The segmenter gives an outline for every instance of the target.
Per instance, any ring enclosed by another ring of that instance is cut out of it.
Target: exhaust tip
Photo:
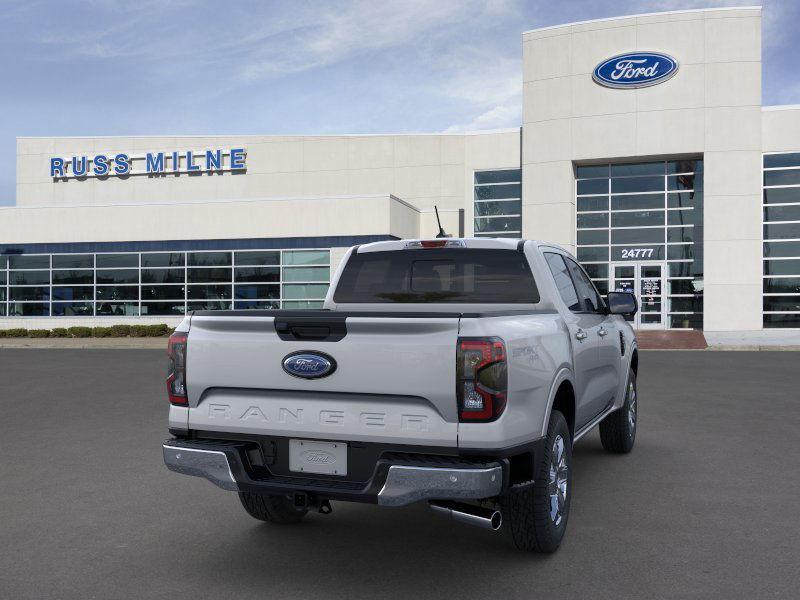
[[[442,502],[429,502],[430,508],[442,515],[456,521],[465,523],[494,531],[498,531],[502,525],[502,515],[500,511],[473,505],[455,502]]]
[[[501,528],[502,524],[502,515],[500,511],[494,511],[491,516],[490,519],[491,528],[493,531],[497,531]]]

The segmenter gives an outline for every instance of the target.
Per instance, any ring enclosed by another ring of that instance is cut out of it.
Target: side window
[[[563,258],[560,254],[546,253],[544,255],[553,276],[557,288],[562,299],[570,311],[577,311],[581,310],[581,305],[575,288],[573,282]]]
[[[584,312],[598,312],[603,305],[600,297],[590,280],[579,266],[569,258],[564,258],[566,262],[574,281],[578,294],[582,308],[580,310]]]

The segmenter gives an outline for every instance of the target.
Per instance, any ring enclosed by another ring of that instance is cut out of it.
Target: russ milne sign
[[[61,179],[101,177],[116,177],[132,175],[147,175],[213,172],[233,172],[246,170],[246,150],[242,148],[233,148],[229,150],[214,149],[197,152],[193,151],[149,152],[142,155],[130,155],[126,153],[118,153],[113,155],[99,154],[92,156],[51,157],[50,162],[50,176],[55,179]],[[139,168],[133,168],[136,163]]]
[[[595,82],[603,86],[613,88],[638,88],[652,86],[663,82],[675,75],[678,69],[678,62],[668,55],[654,52],[636,52],[618,55],[608,59],[596,66],[593,73],[593,78]]]

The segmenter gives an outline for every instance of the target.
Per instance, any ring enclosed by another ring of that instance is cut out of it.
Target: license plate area
[[[289,468],[292,472],[347,476],[347,442],[324,442],[309,440],[289,439]]]

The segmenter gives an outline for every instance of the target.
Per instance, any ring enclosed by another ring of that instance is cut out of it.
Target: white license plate
[[[347,476],[347,442],[321,442],[310,440],[303,440],[291,439],[289,450],[289,468],[292,472],[337,475]]]

